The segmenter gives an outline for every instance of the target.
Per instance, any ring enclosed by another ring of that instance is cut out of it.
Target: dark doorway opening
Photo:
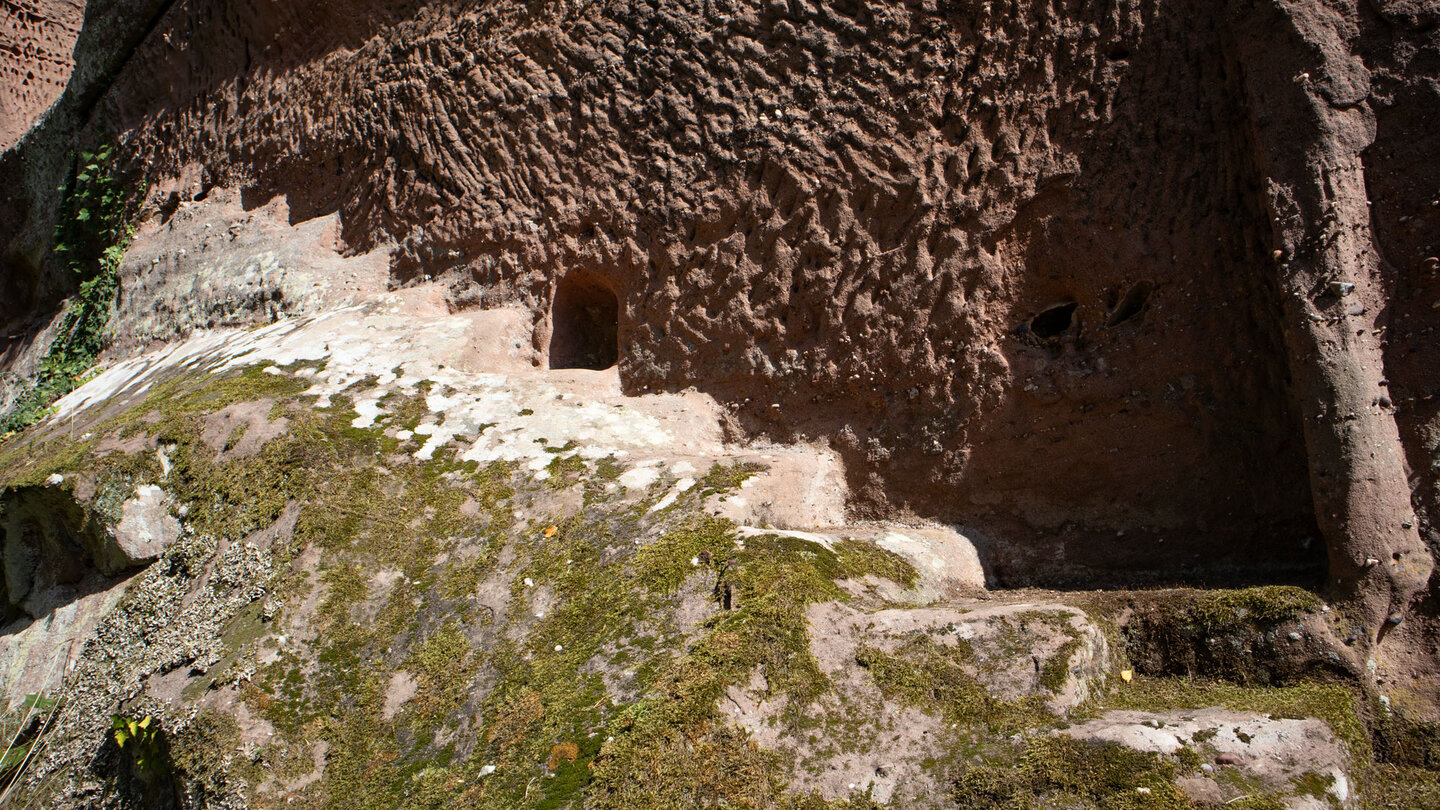
[[[549,366],[553,369],[580,368],[601,370],[614,366],[618,359],[618,327],[619,305],[615,293],[600,279],[590,274],[572,273],[560,281],[556,291],[551,316],[552,331],[549,352]]]

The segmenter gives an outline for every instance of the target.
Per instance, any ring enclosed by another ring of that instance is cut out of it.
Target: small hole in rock
[[[1107,321],[1106,326],[1115,326],[1137,316],[1143,311],[1154,288],[1153,283],[1147,280],[1143,280],[1132,285],[1112,311]]]
[[[559,282],[552,309],[552,332],[549,351],[549,366],[553,369],[581,368],[601,370],[614,366],[618,359],[618,298],[600,278],[588,273],[571,273]]]
[[[1030,332],[1043,339],[1055,338],[1071,327],[1073,320],[1073,315],[1078,305],[1072,302],[1049,307],[1034,317],[1030,324]]]

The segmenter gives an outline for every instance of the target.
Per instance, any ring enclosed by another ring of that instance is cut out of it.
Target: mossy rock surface
[[[1110,708],[1164,711],[1209,705],[1322,719],[1360,764],[1375,758],[1355,697],[1342,688],[1304,684],[1274,690],[1224,663],[1197,666],[1252,686],[1142,677],[1122,686],[1109,653],[1088,658],[1093,688],[1061,713],[1048,704],[1074,676],[1080,654],[1120,640],[1101,610],[1083,633],[1066,613],[1015,605],[993,639],[952,643],[881,628],[886,615],[983,612],[993,603],[914,605],[920,576],[907,560],[867,542],[748,533],[706,511],[707,498],[742,485],[756,471],[748,462],[717,464],[687,489],[665,474],[641,492],[618,485],[626,465],[612,456],[588,460],[560,441],[543,471],[508,461],[476,462],[443,445],[422,459],[416,427],[436,424],[420,392],[391,396],[367,425],[348,394],[320,402],[306,390],[315,365],[164,379],[141,400],[106,412],[77,439],[41,428],[0,445],[0,485],[35,486],[56,472],[167,488],[183,515],[187,533],[156,564],[139,573],[69,682],[86,686],[58,723],[52,798],[105,790],[117,806],[161,806],[105,782],[113,760],[94,757],[104,730],[91,721],[120,709],[123,683],[139,684],[124,710],[164,718],[175,797],[204,806],[351,808],[548,807],[1201,807],[1180,785],[1203,751],[1161,756],[1073,740],[1058,732]],[[1314,608],[1313,596],[1290,589],[1157,596],[1129,625],[1180,646],[1203,636],[1271,632]],[[1367,794],[1404,776],[1412,787],[1433,778],[1428,732],[1417,728],[1387,771],[1356,785]],[[818,644],[817,616],[853,616],[861,641],[839,667]],[[1031,694],[998,694],[980,677],[1014,659],[1029,669]],[[237,404],[260,402],[264,415],[225,430]],[[924,740],[906,749],[890,737],[906,727],[924,730]],[[1293,789],[1314,791],[1318,782],[1302,775]],[[886,760],[904,749],[914,761]]]
[[[1136,593],[1130,597],[1133,608],[1125,627],[1127,653],[1140,671],[1157,675],[1217,677],[1255,685],[1283,684],[1311,671],[1329,666],[1319,646],[1313,643],[1304,619],[1321,608],[1320,600],[1310,592],[1294,586],[1269,586],[1235,590],[1209,591],[1182,589]]]

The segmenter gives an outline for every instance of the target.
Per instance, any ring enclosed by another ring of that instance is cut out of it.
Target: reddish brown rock
[[[1122,3],[1108,10],[953,2],[681,2],[498,4],[199,2],[170,5],[136,2],[108,5],[104,24],[139,44],[125,51],[82,33],[77,65],[114,64],[113,74],[82,70],[65,102],[77,144],[106,128],[161,186],[199,165],[199,182],[155,199],[155,217],[218,186],[241,186],[248,207],[285,195],[292,222],[339,211],[341,249],[358,252],[393,241],[392,284],[440,283],[456,308],[520,303],[535,313],[538,350],[602,357],[570,343],[609,330],[573,320],[614,309],[621,379],[631,393],[698,386],[731,404],[739,430],[785,438],[830,437],[844,456],[859,514],[910,512],[962,523],[999,582],[1317,580],[1328,568],[1336,591],[1366,603],[1367,621],[1406,608],[1428,577],[1435,489],[1432,329],[1434,275],[1423,268],[1440,239],[1436,85],[1440,42],[1427,4],[1371,2]],[[12,301],[46,288],[37,258],[52,200],[12,151],[0,169],[10,188],[0,231]],[[1356,286],[1341,302],[1326,298],[1335,281]]]
[[[62,93],[73,67],[72,54],[84,12],[85,0],[0,0],[0,149],[10,148]]]

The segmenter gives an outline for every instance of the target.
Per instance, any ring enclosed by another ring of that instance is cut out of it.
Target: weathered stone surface
[[[620,376],[626,392],[702,387],[735,412],[734,425],[753,435],[834,439],[857,507],[876,517],[905,511],[961,523],[994,540],[988,559],[1006,582],[1229,576],[1250,569],[1308,576],[1320,568],[1301,427],[1285,395],[1282,333],[1263,269],[1271,249],[1244,105],[1224,11],[1188,1],[1049,11],[950,4],[808,3],[487,4],[484,8],[362,1],[307,4],[177,4],[167,8],[92,106],[149,168],[161,220],[177,201],[206,205],[213,190],[239,187],[247,209],[281,197],[293,223],[338,213],[339,247],[354,254],[393,243],[388,280],[399,285],[434,280],[455,307],[519,304],[529,311],[537,351],[549,351],[563,280],[583,274],[615,296]],[[239,304],[271,310],[269,276],[198,293],[177,321],[244,320]],[[127,270],[125,306],[140,314],[201,268],[186,260]],[[15,220],[44,219],[39,199]]]
[[[41,619],[18,615],[0,655],[14,683],[74,690],[55,732],[55,753],[28,778],[37,786],[58,770],[56,807],[85,807],[99,794],[121,807],[160,806],[124,786],[124,764],[99,755],[111,712],[159,717],[175,743],[178,786],[220,807],[333,801],[362,783],[397,807],[418,782],[387,764],[407,757],[442,785],[482,785],[509,798],[572,795],[602,803],[617,778],[613,759],[634,752],[626,773],[656,762],[664,769],[611,807],[684,806],[644,799],[678,779],[687,795],[733,795],[734,781],[768,802],[784,793],[952,810],[956,780],[988,768],[1024,780],[1029,746],[1085,714],[1119,682],[1103,607],[1168,599],[1159,591],[1069,605],[1063,593],[987,593],[984,548],[953,527],[845,520],[838,525],[770,527],[763,520],[831,521],[848,498],[837,458],[822,447],[737,444],[726,439],[724,411],[701,392],[626,397],[615,370],[537,368],[523,311],[451,312],[424,287],[251,330],[201,330],[184,341],[118,363],[57,403],[56,415],[0,450],[4,470],[32,483],[10,490],[6,520],[25,518],[18,536],[79,549],[86,504],[113,502],[130,564],[159,551],[158,561],[134,577],[76,593]],[[1170,598],[1185,623],[1282,613],[1286,629],[1318,601],[1296,588]],[[1228,736],[1201,768],[1161,787],[1231,799]],[[71,431],[96,455],[54,471],[14,447],[71,448]],[[86,471],[118,462],[142,477],[119,489]],[[29,567],[31,592],[62,593],[37,567]],[[186,530],[165,549],[175,522],[220,528],[219,537]],[[550,754],[567,742],[576,742],[579,773]],[[1232,725],[1268,741],[1251,714]],[[60,687],[46,674],[75,662]],[[1332,775],[1295,773],[1313,787]]]
[[[109,532],[124,559],[124,569],[153,561],[180,537],[182,525],[171,512],[172,504],[166,493],[158,486],[146,485],[138,488],[134,497],[121,504],[121,518]]]
[[[108,350],[111,356],[124,357],[162,342],[185,336],[193,329],[270,323],[283,316],[303,314],[348,303],[385,289],[388,251],[347,258],[339,254],[337,215],[320,217],[292,226],[282,198],[262,207],[243,206],[238,189],[205,189],[204,202],[191,201],[200,192],[189,172],[174,182],[175,190],[159,190],[167,215],[142,223],[121,267],[127,282],[111,322],[115,337]]]
[[[130,497],[112,492],[102,495],[114,503],[109,507],[97,502],[94,484],[86,481],[63,483],[64,478],[52,484],[6,490],[0,498],[0,542],[3,546],[5,589],[10,609],[20,609],[30,618],[43,619],[54,611],[98,590],[108,590],[117,578],[152,561],[180,536],[183,527],[171,512],[172,502],[160,486],[146,485],[132,491]],[[88,490],[87,498],[78,496],[77,491]]]
[[[758,670],[748,684],[729,687],[719,709],[763,746],[789,752],[796,760],[796,785],[831,799],[868,792],[877,801],[917,807],[946,807],[944,776],[924,763],[955,756],[955,749],[974,744],[976,731],[1000,720],[1006,705],[1037,699],[1046,711],[1062,717],[1104,688],[1113,663],[1105,635],[1078,609],[1058,604],[991,605],[969,602],[947,606],[864,610],[838,603],[812,605],[808,612],[812,655],[836,691],[807,707],[793,705],[784,694],[776,695]],[[993,697],[994,705],[949,706],[945,702],[958,684],[929,683],[935,696],[913,704],[876,676],[869,658],[876,650],[907,663],[918,644],[921,649],[933,645],[962,666],[963,676]],[[778,718],[797,709],[810,719],[807,725],[827,729],[824,735],[793,734]]]
[[[0,0],[0,409],[59,332],[55,308],[76,282],[50,242],[75,157],[111,139],[147,193],[116,301],[108,371],[59,404],[57,417],[21,439],[55,451],[106,433],[84,459],[194,439],[170,499],[149,458],[132,458],[145,482],[30,476],[3,497],[5,689],[70,688],[54,749],[29,782],[63,784],[60,806],[167,806],[129,782],[103,722],[114,711],[160,717],[179,751],[217,753],[180,763],[174,805],[333,804],[361,794],[383,806],[509,798],[571,806],[763,806],[785,790],[943,808],[964,773],[1022,778],[1061,807],[1099,805],[1025,759],[1114,679],[1100,623],[1050,592],[984,599],[985,586],[1329,582],[1334,611],[1313,600],[1277,619],[1130,611],[1128,654],[1137,672],[1225,677],[1237,689],[1338,676],[1388,767],[1440,764],[1433,745],[1400,755],[1391,724],[1435,715],[1440,630],[1432,575],[1440,510],[1440,343],[1432,339],[1440,291],[1440,30],[1433,4],[1409,0],[1120,0],[1114,4],[858,0],[410,1],[370,0]],[[1319,720],[1292,718],[1202,710],[1107,715],[1059,733],[1159,754],[1186,769],[1180,783],[1197,801],[1221,805],[1251,788],[1301,808],[1345,804],[1368,777],[1398,790],[1404,773],[1351,762]],[[175,381],[221,380],[261,361],[282,366],[243,378],[273,398],[226,389],[178,418],[166,405],[120,433],[105,423]],[[658,761],[684,798],[616,788],[616,760],[630,776]],[[46,460],[1,443],[10,470]],[[724,463],[767,467],[730,488]],[[8,148],[65,83],[49,116]]]
[[[1283,796],[1284,806],[1293,810],[1317,810],[1352,806],[1353,791],[1348,754],[1327,725],[1320,720],[1280,718],[1215,709],[1159,713],[1112,710],[1096,719],[1057,732],[1083,741],[1118,744],[1140,751],[1174,756],[1184,748],[1199,756],[1201,772],[1180,782],[1185,791],[1198,801],[1228,803],[1250,794],[1255,789]],[[1311,786],[1321,795],[1309,795],[1303,791]],[[1238,774],[1240,778],[1227,778],[1225,773]]]
[[[993,566],[1004,581],[1235,577],[1263,566],[1277,575],[1319,573],[1318,529],[1335,545],[1386,515],[1355,516],[1327,487],[1333,462],[1349,481],[1389,481],[1356,503],[1381,513],[1405,506],[1408,490],[1395,476],[1402,443],[1415,474],[1429,481],[1430,277],[1423,262],[1435,253],[1433,109],[1433,14],[1412,3],[1121,4],[1112,12],[876,3],[490,4],[483,8],[376,2],[173,4],[137,0],[94,7],[77,45],[75,81],[46,137],[8,160],[4,222],[10,302],[50,301],[63,285],[40,272],[68,150],[102,123],[150,168],[160,217],[225,187],[241,187],[247,209],[280,197],[295,223],[338,213],[341,246],[353,253],[396,242],[389,275],[396,284],[437,278],[454,305],[527,305],[541,352],[557,329],[550,309],[572,271],[616,296],[622,378],[628,391],[703,385],[736,410],[742,428],[782,436],[836,436],[859,507],[960,520],[994,539]],[[1352,468],[1372,456],[1325,444],[1285,394],[1329,358],[1345,377],[1301,405],[1343,397],[1384,450],[1379,478]],[[277,281],[264,272],[229,289],[203,287],[152,333],[272,311]],[[1345,329],[1317,343],[1303,337],[1320,316],[1334,332],[1350,315],[1288,308],[1308,279],[1355,286],[1372,346]],[[1328,243],[1283,216],[1267,186],[1321,223],[1310,167],[1345,176],[1353,164],[1365,175],[1334,193],[1347,239]],[[183,281],[192,264],[126,271],[136,313]],[[1366,573],[1405,580],[1399,602],[1422,581],[1421,518],[1382,542],[1406,556],[1402,570]],[[1369,405],[1382,380],[1398,410]]]
[[[15,702],[30,694],[53,694],[63,683],[73,662],[80,656],[85,644],[121,599],[130,580],[121,580],[105,589],[85,594],[56,605],[37,620],[27,615],[12,620],[0,632],[0,682],[10,709]]]
[[[962,644],[967,648],[962,658],[966,672],[997,699],[1011,701],[1039,695],[1052,713],[1064,716],[1094,695],[1107,681],[1113,664],[1107,638],[1079,609],[1059,604],[1011,604],[992,606],[979,604],[950,607],[924,608],[889,608],[870,612],[832,605],[813,606],[809,615],[813,648],[822,667],[835,678],[857,671],[856,651],[862,644],[891,654],[916,638],[924,637],[947,649]],[[1044,676],[1048,665],[1058,677],[1056,682],[1046,684]]]

